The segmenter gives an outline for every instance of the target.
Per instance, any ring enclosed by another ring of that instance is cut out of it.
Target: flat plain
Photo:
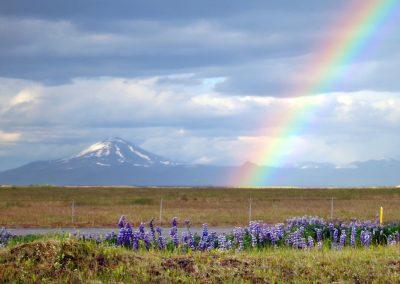
[[[400,214],[400,188],[315,188],[311,189],[303,188],[209,188],[111,187],[68,187],[32,186],[28,187],[0,187],[0,226],[11,227],[114,227],[120,215],[125,214],[136,226],[141,222],[147,222],[153,218],[159,223],[160,205],[162,199],[162,216],[163,224],[167,224],[172,217],[177,217],[181,221],[188,219],[195,227],[207,222],[211,226],[230,226],[247,225],[251,213],[251,220],[262,220],[266,222],[281,222],[290,217],[306,215],[314,215],[329,219],[332,211],[334,219],[349,220],[355,218],[365,220],[373,220],[377,218],[380,206],[383,206],[385,221],[398,221]]]

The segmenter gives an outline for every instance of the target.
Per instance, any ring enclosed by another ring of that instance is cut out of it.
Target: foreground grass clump
[[[140,250],[136,251],[94,242],[72,239],[55,239],[50,239],[20,244],[10,245],[5,248],[0,249],[0,279],[5,282],[84,282],[94,280],[109,282],[184,282],[188,283],[211,282],[349,282],[369,283],[376,282],[396,283],[400,282],[400,246],[364,248],[346,248],[342,250],[296,250],[284,248],[257,250],[250,250],[242,252],[226,251],[187,252],[155,251]]]

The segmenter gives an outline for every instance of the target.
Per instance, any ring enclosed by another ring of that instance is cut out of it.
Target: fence
[[[177,217],[181,221],[188,219],[196,226],[206,222],[211,226],[226,226],[245,225],[251,220],[262,220],[266,222],[280,222],[294,216],[313,215],[322,217],[326,219],[344,219],[348,220],[354,218],[360,219],[379,220],[379,212],[381,205],[385,210],[385,220],[390,221],[400,220],[400,198],[381,199],[377,198],[352,198],[348,199],[332,197],[322,198],[284,197],[274,198],[262,198],[250,196],[244,196],[227,199],[215,198],[197,199],[165,196],[160,198],[125,200],[106,200],[101,198],[90,200],[76,198],[69,200],[64,199],[40,200],[24,199],[0,200],[0,226],[34,226],[39,227],[64,226],[84,226],[88,227],[105,226],[114,226],[120,215],[124,214],[135,224],[153,219],[161,225],[167,225],[173,217]]]

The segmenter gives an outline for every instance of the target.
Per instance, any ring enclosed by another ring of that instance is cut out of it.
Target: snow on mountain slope
[[[175,162],[146,151],[139,147],[121,138],[110,138],[92,145],[78,154],[66,159],[58,160],[59,164],[67,164],[73,167],[90,164],[102,167],[106,167],[118,165],[128,165],[141,167],[160,166],[172,166],[177,165]]]

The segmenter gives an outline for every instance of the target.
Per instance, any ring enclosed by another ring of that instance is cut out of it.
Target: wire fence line
[[[221,208],[234,212],[238,216],[232,216],[232,219],[239,218],[243,220],[245,216],[248,222],[263,216],[260,212],[274,212],[278,216],[280,211],[286,210],[285,206],[285,202],[294,202],[293,212],[303,212],[307,215],[318,215],[331,220],[338,217],[343,216],[342,211],[352,211],[352,204],[362,201],[367,202],[369,206],[367,209],[370,213],[369,215],[375,217],[379,212],[379,207],[390,208],[400,203],[400,198],[350,198],[350,199],[334,197],[304,197],[300,196],[296,197],[271,197],[258,199],[251,196],[236,198],[231,208],[227,209],[226,206]],[[15,206],[24,201],[32,203],[60,202],[61,204],[51,206],[59,208],[58,213],[66,216],[65,220],[69,219],[72,226],[82,220],[82,212],[85,211],[86,217],[89,216],[91,211],[100,210],[114,205],[110,202],[103,204],[86,200],[72,199],[52,199],[47,200],[23,199],[16,199],[10,200],[0,200],[0,208],[10,202],[9,206]],[[191,212],[192,215],[197,210],[203,209],[199,204],[191,202],[183,201],[178,198],[152,198],[152,203],[148,204],[136,204],[124,201],[124,206],[133,207],[138,211],[142,208],[153,212],[154,220],[162,225],[168,223],[172,212],[179,217],[179,213]],[[208,209],[218,209],[220,204],[220,200],[211,198],[211,205],[208,203]],[[265,205],[273,203],[272,208]],[[121,214],[128,214],[132,212],[121,212]],[[338,207],[342,212],[339,212]],[[321,214],[314,214],[318,212]],[[159,205],[157,204],[158,199]]]
[[[265,198],[263,197],[261,201],[269,201],[292,200],[300,200],[321,201],[325,200],[329,201],[333,198],[334,200],[345,201],[400,201],[400,198],[360,198],[328,197],[315,198],[305,197],[300,196],[298,197],[271,197]],[[31,198],[27,199],[15,198],[11,200],[0,200],[0,202],[15,202],[19,201],[24,202],[45,202],[49,201],[58,202],[66,202],[70,203],[74,200],[79,200],[78,198],[76,199],[33,199]],[[161,198],[165,201],[169,201],[174,200],[173,198]],[[84,200],[84,203],[91,203],[89,202]],[[108,200],[107,198],[99,198],[101,199]],[[248,200],[248,198],[244,198],[243,200]],[[254,197],[249,197],[255,200]],[[156,199],[159,200],[161,199]]]

